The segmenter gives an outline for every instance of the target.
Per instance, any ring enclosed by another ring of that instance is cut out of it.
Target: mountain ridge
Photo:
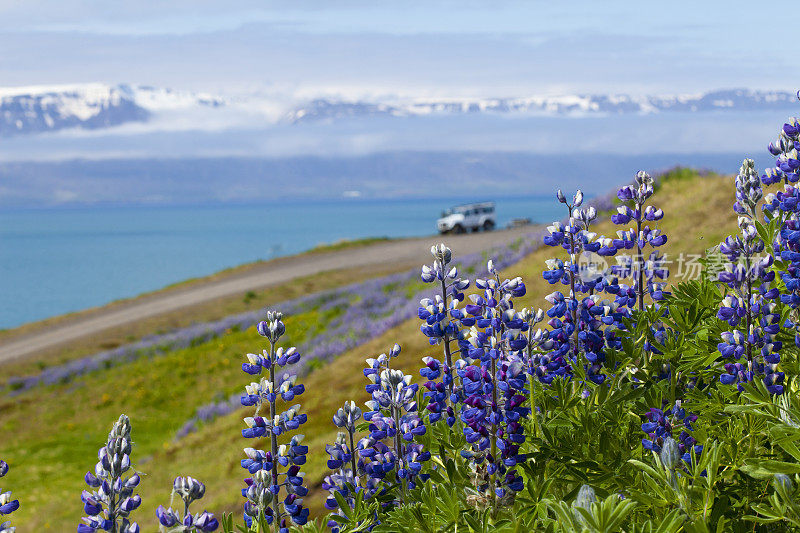
[[[198,118],[201,111],[214,110],[223,124],[235,125],[244,114],[263,123],[297,124],[383,117],[403,118],[473,114],[520,116],[582,117],[632,114],[734,112],[796,109],[796,94],[782,91],[757,91],[745,89],[725,89],[696,94],[657,96],[636,96],[621,94],[575,94],[569,95],[486,98],[404,98],[392,97],[351,99],[335,97],[308,98],[278,105],[276,97],[265,93],[238,97],[223,96],[142,85],[108,85],[95,83],[31,87],[0,88],[0,137],[29,135],[75,129],[93,130],[104,129],[131,123],[148,123],[167,114]],[[265,111],[277,106],[281,108],[277,113]]]

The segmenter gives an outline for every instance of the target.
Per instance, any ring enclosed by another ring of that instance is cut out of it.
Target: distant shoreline
[[[225,277],[244,273],[250,270],[264,265],[294,257],[364,246],[378,242],[397,241],[405,238],[375,237],[368,237],[360,239],[345,239],[329,244],[320,244],[302,252],[268,259],[260,259],[225,268],[208,275],[189,278],[165,285],[159,288],[132,296],[113,300],[103,304],[24,323],[17,326],[0,329],[0,346],[3,339],[29,329],[45,328],[60,323],[65,320],[79,318],[85,315],[101,312],[145,298],[166,294],[176,289],[187,288],[197,284],[221,280]]]

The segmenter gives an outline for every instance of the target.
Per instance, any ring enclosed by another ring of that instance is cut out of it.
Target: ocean
[[[11,328],[25,323],[104,304],[150,291],[190,278],[207,275],[226,268],[257,260],[293,254],[344,239],[435,235],[435,221],[443,209],[464,201],[485,200],[460,198],[383,200],[353,198],[339,200],[306,202],[296,201],[254,205],[151,206],[102,207],[2,210],[0,217],[0,329]],[[502,227],[515,218],[529,218],[536,222],[549,222],[563,217],[563,208],[552,196],[496,199],[498,226]]]

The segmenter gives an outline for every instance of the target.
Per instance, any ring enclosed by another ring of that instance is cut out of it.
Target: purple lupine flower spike
[[[696,461],[704,449],[692,436],[693,426],[699,416],[687,412],[679,400],[668,409],[651,408],[644,416],[647,421],[641,425],[642,431],[646,433],[646,438],[642,439],[643,448],[658,454],[663,464],[673,470],[677,468],[675,458],[679,458],[689,467],[692,463],[692,458]]]
[[[112,529],[122,533],[139,533],[139,525],[130,521],[129,514],[141,505],[141,497],[132,493],[140,482],[140,476],[134,473],[126,478],[125,475],[131,468],[130,454],[131,450],[131,426],[129,418],[125,415],[121,415],[109,434],[107,442],[99,451],[98,456],[99,460],[92,472],[86,472],[85,481],[94,491],[83,491],[81,498],[84,504],[84,510],[88,516],[83,518],[83,523],[77,526],[78,533],[89,533],[101,530],[107,531]]]
[[[771,253],[772,243],[765,243],[755,227],[758,222],[757,206],[763,197],[762,183],[770,182],[771,178],[759,178],[753,160],[745,159],[735,180],[736,198],[733,208],[738,215],[739,235],[727,237],[718,249],[730,261],[719,275],[719,281],[726,285],[726,293],[717,314],[718,318],[728,323],[732,330],[722,333],[718,349],[725,361],[720,379],[723,384],[736,385],[741,392],[744,384],[760,377],[770,393],[779,394],[783,392],[784,373],[778,371],[782,342],[776,339],[781,326],[778,299],[782,297],[774,286],[775,272],[771,269],[774,259]],[[763,210],[768,218],[778,215],[782,209],[777,198],[767,197]],[[789,236],[790,231],[785,231],[793,223],[788,220],[781,232],[781,236]],[[790,274],[784,277],[790,292],[792,287]],[[793,245],[788,237],[782,245],[788,248]]]
[[[441,345],[443,353],[442,360],[427,356],[423,358],[424,366],[419,373],[428,380],[424,385],[427,390],[424,395],[428,400],[427,408],[429,421],[433,423],[443,419],[451,427],[455,422],[458,403],[464,398],[461,389],[455,381],[454,369],[460,364],[465,340],[464,327],[465,312],[459,308],[459,304],[464,301],[464,292],[469,286],[469,280],[460,278],[458,268],[450,265],[452,261],[452,251],[442,243],[431,248],[434,260],[431,266],[422,265],[422,280],[428,283],[437,282],[439,291],[434,298],[425,298],[420,301],[418,317],[425,322],[420,328],[423,334],[427,336],[431,345]]]
[[[12,493],[9,491],[4,492],[0,488],[0,519],[12,513],[18,509],[20,504],[18,500],[12,498]],[[0,525],[0,533],[13,533],[15,530],[10,521],[3,521]],[[9,465],[4,461],[0,459],[0,478],[4,477],[9,472]]]
[[[467,310],[474,320],[469,333],[467,359],[457,372],[462,381],[465,396],[461,413],[465,437],[471,448],[462,451],[460,455],[468,459],[478,481],[477,490],[482,497],[493,503],[523,489],[523,480],[515,468],[521,459],[520,446],[526,440],[521,420],[530,414],[530,409],[524,406],[528,385],[526,354],[529,342],[522,331],[530,329],[530,312],[516,312],[513,302],[514,297],[524,295],[526,287],[520,278],[501,281],[492,262],[486,268],[495,278],[476,280],[475,285],[484,292],[470,297],[474,304]],[[537,313],[536,319],[543,320],[543,313]]]
[[[279,437],[297,429],[307,421],[307,415],[300,412],[300,404],[292,404],[282,412],[277,411],[278,398],[285,402],[291,402],[304,393],[304,386],[297,383],[297,376],[289,373],[278,376],[277,372],[282,367],[299,363],[300,355],[294,347],[289,348],[277,347],[277,343],[286,331],[282,313],[268,310],[266,320],[259,323],[257,327],[258,333],[270,342],[270,350],[263,350],[261,355],[247,354],[248,361],[241,366],[247,374],[256,376],[265,373],[258,382],[253,382],[245,387],[245,394],[239,399],[242,405],[255,407],[254,416],[245,418],[246,427],[241,434],[246,438],[258,439],[263,438],[268,439],[269,451],[249,447],[244,450],[246,457],[240,463],[253,477],[245,479],[247,486],[241,492],[247,500],[244,506],[244,518],[248,527],[260,516],[264,516],[268,524],[276,523],[280,528],[287,527],[287,519],[297,525],[303,525],[308,521],[309,510],[303,506],[303,498],[309,490],[304,486],[304,475],[300,471],[300,466],[305,464],[308,447],[302,444],[303,435],[293,435],[287,444],[279,444]],[[209,527],[216,522],[210,514],[203,522]],[[269,408],[269,414],[261,415],[261,408]],[[280,502],[281,492],[285,498]]]
[[[630,285],[620,284],[615,292],[618,296],[617,301],[632,308],[636,305],[639,310],[644,309],[645,295],[649,295],[654,302],[662,301],[666,295],[664,288],[668,271],[664,266],[664,257],[656,250],[667,242],[667,236],[661,233],[659,229],[649,225],[660,220],[665,216],[663,210],[647,203],[654,193],[654,180],[647,172],[639,171],[634,180],[634,184],[623,187],[618,191],[617,196],[623,203],[611,218],[612,222],[619,225],[634,223],[635,227],[617,231],[617,239],[610,239],[607,245],[608,251],[603,255],[613,255],[622,250],[630,250],[629,254],[618,258],[618,265],[612,267],[612,273],[621,278],[631,277],[633,281]],[[648,247],[653,249],[649,254],[645,251]]]
[[[356,447],[359,459],[364,461],[364,469],[367,490],[377,489],[382,482],[400,486],[401,501],[405,501],[407,490],[412,489],[420,482],[428,479],[428,475],[421,473],[422,463],[430,459],[431,454],[423,449],[422,445],[414,442],[416,437],[425,433],[426,428],[418,413],[416,398],[419,385],[411,383],[411,376],[392,368],[390,360],[400,354],[400,346],[396,344],[388,354],[382,354],[375,358],[368,359],[364,373],[370,382],[365,388],[372,398],[366,404],[369,410],[363,414],[363,419],[369,422],[369,434],[358,442]],[[374,493],[367,492],[368,496]]]
[[[624,329],[621,319],[628,315],[625,302],[605,300],[599,295],[604,292],[618,296],[620,289],[617,278],[609,275],[604,256],[615,255],[617,248],[614,240],[590,232],[591,223],[598,217],[595,207],[579,209],[583,199],[577,192],[572,201],[558,199],[566,205],[568,217],[566,225],[556,221],[547,228],[549,234],[544,237],[545,245],[562,248],[568,252],[568,261],[555,258],[547,261],[543,277],[551,284],[560,284],[568,288],[566,294],[558,290],[545,298],[552,306],[547,312],[550,330],[545,340],[539,333],[539,340],[547,343],[547,348],[532,356],[528,362],[528,371],[545,384],[549,384],[557,377],[570,378],[574,364],[583,364],[590,381],[601,384],[605,379],[603,368],[606,348],[618,348],[621,342],[613,330]]]

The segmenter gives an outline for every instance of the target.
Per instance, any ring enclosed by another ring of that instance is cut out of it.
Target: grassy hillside
[[[208,485],[203,505],[213,512],[239,511],[242,499],[239,492],[245,472],[239,465],[243,448],[251,444],[241,437],[243,410],[216,419],[177,441],[174,435],[199,406],[241,390],[251,379],[239,369],[245,353],[261,350],[264,343],[252,327],[189,348],[141,358],[133,362],[88,374],[67,383],[37,388],[16,396],[0,397],[0,426],[3,435],[2,456],[13,468],[2,487],[13,490],[23,507],[13,516],[19,532],[49,530],[72,531],[83,512],[80,498],[84,472],[94,466],[96,453],[113,421],[124,411],[132,420],[135,446],[132,457],[136,468],[147,474],[140,485],[144,503],[135,516],[144,531],[156,531],[154,510],[160,503],[168,504],[172,480],[177,475],[192,475]],[[321,508],[320,480],[326,474],[324,446],[337,435],[330,416],[347,399],[365,402],[363,359],[388,350],[395,341],[404,347],[399,360],[405,371],[417,376],[421,357],[438,353],[419,332],[417,319],[407,321],[339,357],[335,361],[316,368],[303,379],[307,392],[299,398],[310,421],[301,429],[311,449],[305,471],[309,485],[315,488],[308,499],[315,511]],[[730,208],[734,198],[731,178],[712,176],[702,178],[681,171],[664,180],[653,202],[666,212],[660,226],[670,237],[663,250],[671,261],[681,254],[701,254],[735,229],[735,218]],[[517,304],[543,306],[542,297],[553,290],[540,276],[544,261],[558,252],[544,247],[530,255],[502,275],[524,277],[529,291]],[[299,343],[325,328],[339,311],[319,308],[286,319],[291,343]],[[616,229],[605,221],[597,226],[597,233],[611,235]],[[677,262],[670,265],[675,275]]]

